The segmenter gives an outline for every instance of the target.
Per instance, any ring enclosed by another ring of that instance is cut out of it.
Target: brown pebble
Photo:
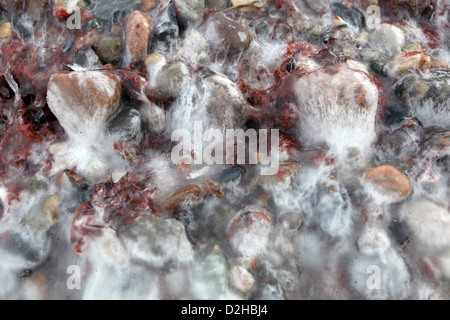
[[[401,200],[409,196],[412,191],[412,185],[408,177],[403,173],[394,167],[389,165],[383,165],[370,170],[366,175],[365,180],[374,186],[380,192],[384,195],[389,196],[396,196],[397,200]]]
[[[127,65],[133,65],[138,63],[147,55],[148,43],[152,29],[150,16],[138,10],[132,12],[128,18],[126,27],[126,31]]]
[[[179,189],[175,192],[168,198],[164,201],[164,206],[166,210],[179,210],[183,204],[183,202],[191,197],[193,197],[197,199],[201,199],[202,197],[202,189],[197,185],[189,185],[187,186]]]

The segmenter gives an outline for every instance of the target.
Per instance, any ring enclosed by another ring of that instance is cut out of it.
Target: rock
[[[164,55],[156,53],[152,53],[148,55],[147,55],[144,60],[144,63],[147,68],[150,68],[161,67],[167,64],[167,61]]]
[[[431,130],[425,132],[422,140],[422,155],[432,158],[437,157],[442,157],[450,154],[450,131],[438,130]]]
[[[188,208],[196,204],[201,200],[203,195],[202,190],[198,185],[189,185],[176,191],[169,197],[164,201],[164,206],[165,210],[177,211],[183,208]]]
[[[156,79],[157,89],[162,96],[166,98],[172,97],[176,97],[186,85],[190,82],[191,78],[191,73],[188,67],[184,63],[180,62],[174,62],[163,66],[158,74],[157,73]]]
[[[278,173],[274,175],[270,175],[262,176],[257,180],[264,184],[271,185],[286,184],[290,182],[295,174],[299,171],[301,165],[297,162],[289,162],[287,163],[280,163],[279,166]]]
[[[221,183],[225,183],[226,184],[231,182],[231,183],[239,181],[246,175],[246,168],[240,165],[236,165],[236,166],[231,167],[224,170],[220,173],[220,177],[219,179]]]
[[[177,19],[181,28],[186,29],[192,27],[198,27],[201,23],[203,21],[203,17],[205,9],[205,0],[175,0],[175,4],[177,12]]]
[[[237,213],[231,221],[227,228],[227,234],[233,249],[244,257],[251,258],[255,258],[265,253],[267,249],[269,239],[269,235],[272,228],[272,218],[269,212],[265,208],[253,206],[248,206]]]
[[[373,29],[370,33],[368,43],[372,49],[377,49],[383,56],[392,57],[401,52],[405,44],[405,35],[403,31],[399,28],[392,24],[383,23],[377,28]]]
[[[404,173],[389,165],[383,165],[370,170],[365,176],[365,181],[370,185],[377,196],[388,202],[393,203],[405,200],[412,192],[412,185],[408,177]]]
[[[248,104],[238,86],[226,77],[218,74],[214,74],[205,78],[198,84],[199,90],[203,95],[202,99],[212,119],[212,125],[228,129],[241,127],[245,121],[246,117],[245,112]]]
[[[144,130],[144,123],[139,111],[133,108],[127,108],[112,117],[108,122],[107,127],[108,132],[113,138],[115,142],[125,142],[133,144],[139,146],[143,140],[145,135]]]
[[[426,198],[418,198],[407,202],[400,208],[400,220],[408,225],[411,231],[411,238],[412,244],[424,249],[427,254],[432,256],[450,248],[450,236],[447,231],[450,226],[450,215],[447,205],[441,204],[438,203]]]
[[[119,110],[119,106],[121,95],[121,90],[120,79],[117,75],[96,71],[78,71],[76,72],[59,72],[55,73],[50,77],[47,94],[48,106],[55,116],[70,138],[83,139],[101,136],[106,124],[107,120]]]
[[[150,16],[140,11],[137,10],[132,12],[129,16],[127,20],[125,31],[126,37],[126,52],[125,61],[128,66],[137,64],[147,55],[148,44],[152,30],[152,22]]]
[[[192,69],[197,70],[205,66],[210,65],[212,57],[210,47],[207,40],[205,36],[197,30],[190,30],[185,36],[179,48],[178,53],[182,58]]]
[[[9,22],[3,22],[0,26],[0,43],[9,42],[11,39],[13,32],[12,24]]]
[[[375,119],[378,106],[378,91],[366,66],[353,60],[349,60],[345,63],[327,66],[314,72],[307,73],[296,81],[293,88],[299,107],[298,111],[302,119],[297,127],[300,137],[312,144],[318,144],[325,143],[339,154],[341,159],[348,156],[348,150],[356,148],[361,151],[370,147],[375,138]]]
[[[239,22],[228,18],[222,14],[218,14],[211,18],[201,27],[201,31],[208,35],[208,41],[212,54],[223,54],[227,56],[231,56],[238,55],[249,47],[251,39],[249,31],[246,27]]]
[[[157,1],[155,0],[141,0],[140,6],[143,11],[149,11],[153,9],[157,6]]]
[[[144,122],[145,129],[150,133],[157,134],[161,133],[165,130],[166,126],[166,113],[164,109],[154,104],[150,103],[146,103],[141,106],[139,110]]]
[[[449,110],[448,108],[450,100],[450,70],[440,69],[432,69],[427,74],[407,74],[394,84],[394,93],[409,109],[412,116],[417,118],[427,127],[433,126],[448,127],[450,124]]]
[[[205,300],[218,299],[228,299],[228,267],[226,259],[223,253],[216,247],[215,247],[213,252],[212,252],[192,270],[189,276],[191,291],[195,299]],[[206,291],[205,288],[209,288]]]
[[[431,57],[431,62],[430,60],[431,65],[430,67],[434,69],[449,69],[449,63],[444,59],[443,59],[436,57]]]
[[[411,72],[418,71],[425,72],[429,70],[431,66],[431,58],[423,53],[422,48],[420,44],[415,44],[406,47],[403,51],[396,55],[387,65],[387,74],[391,77],[395,78]]]
[[[194,256],[194,252],[192,246],[188,240],[182,223],[174,219],[166,219],[155,217],[142,216],[135,219],[135,223],[126,224],[119,232],[119,237],[125,247],[127,253],[134,259],[155,268],[176,268],[184,264],[192,263]]]
[[[230,270],[229,279],[231,286],[243,293],[245,293],[249,291],[253,286],[255,282],[254,278],[250,272],[244,268],[238,265],[236,266],[235,266]]]
[[[96,53],[103,63],[117,64],[121,56],[122,50],[122,43],[120,38],[116,37],[107,37],[101,39],[98,43],[95,48]]]
[[[365,17],[362,11],[355,7],[350,8],[343,4],[339,2],[333,2],[330,6],[332,13],[336,16],[338,16],[344,20],[351,28],[359,33],[361,31],[365,28]]]
[[[422,14],[427,7],[430,6],[431,2],[430,0],[408,0],[390,1],[382,1],[382,4],[387,12],[394,14],[396,16],[407,19],[410,18],[417,18],[421,14]]]
[[[216,11],[220,11],[225,9],[229,7],[229,0],[205,0],[205,4],[208,9]]]
[[[162,50],[164,52],[170,52],[177,48],[179,35],[180,32],[176,14],[175,0],[171,0],[167,6],[161,14],[157,18],[153,29],[152,42],[152,51],[158,50]]]
[[[376,6],[380,7],[379,2],[378,0],[360,0],[360,7],[365,13],[369,7],[372,6]]]
[[[352,254],[348,258],[349,264],[346,264],[347,280],[350,288],[357,291],[365,299],[376,300],[399,299],[407,299],[410,294],[411,278],[406,263],[400,254],[392,247],[388,236],[381,228],[375,227],[365,227],[362,234],[357,240],[359,251],[358,255]]]
[[[304,0],[307,6],[315,12],[318,13],[322,13],[326,11],[326,10],[333,1],[334,0]]]

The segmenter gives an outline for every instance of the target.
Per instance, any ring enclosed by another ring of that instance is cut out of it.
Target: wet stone
[[[237,21],[232,20],[221,14],[219,14],[208,20],[208,22],[202,26],[202,30],[207,33],[211,32],[217,36],[209,38],[209,44],[213,54],[221,54],[233,56],[239,54],[244,51],[249,47],[251,39],[249,31],[246,27]]]
[[[126,35],[126,56],[125,60],[127,65],[133,65],[139,63],[145,56],[147,54],[148,44],[152,30],[152,21],[150,16],[140,11],[133,11],[129,16],[127,20],[125,31]]]
[[[11,39],[13,30],[12,28],[12,24],[9,22],[3,22],[0,26],[0,44],[4,42],[8,42]]]
[[[220,182],[225,183],[223,184],[239,181],[245,176],[246,172],[246,168],[240,165],[236,165],[236,166],[231,167],[224,170],[220,173],[220,177],[219,178]]]
[[[189,82],[191,79],[191,73],[188,67],[184,63],[180,62],[176,62],[164,65],[161,70],[156,77],[157,89],[162,96],[167,98],[172,97],[176,97],[181,91]]]
[[[384,166],[377,167],[369,171],[365,176],[365,181],[367,182],[375,188],[376,192],[380,193],[380,195],[387,197],[390,201],[394,202],[398,202],[404,200],[411,194],[412,190],[412,185],[409,179],[405,174],[393,167],[389,165],[382,165]]]
[[[177,46],[180,31],[177,19],[176,12],[175,0],[171,0],[168,5],[165,9],[156,19],[155,24],[153,30],[152,39],[152,43],[151,45],[153,50],[158,50],[169,51],[175,49]]]
[[[144,138],[144,125],[143,120],[138,110],[131,108],[126,108],[113,117],[108,123],[107,128],[109,134],[113,136],[115,141],[128,142],[139,146]]]
[[[196,204],[201,200],[203,195],[202,190],[198,185],[189,185],[180,189],[179,189],[164,201],[164,209],[172,211],[177,211],[184,207],[189,208],[191,205]]]
[[[174,0],[177,12],[177,19],[181,28],[186,29],[190,27],[198,27],[203,20],[203,16],[205,9],[205,0]]]
[[[120,79],[117,75],[105,73],[98,71],[80,71],[78,72],[60,72],[53,74],[49,81],[47,94],[49,107],[52,112],[57,118],[67,134],[73,137],[90,133],[94,135],[103,130],[104,126],[109,118],[119,110],[119,104],[121,96],[121,92]]]
[[[98,56],[102,62],[116,64],[121,57],[122,45],[121,39],[117,37],[108,37],[106,38],[102,38],[96,46],[95,51]]]

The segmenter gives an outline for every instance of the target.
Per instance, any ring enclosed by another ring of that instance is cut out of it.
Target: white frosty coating
[[[245,257],[257,257],[266,253],[269,239],[269,234],[272,229],[272,223],[259,217],[255,217],[251,216],[250,218],[251,222],[244,228],[237,229],[232,237],[231,236],[230,242],[235,251]],[[253,212],[253,210],[257,212],[267,213],[267,211],[261,208],[253,207],[249,207],[238,212],[228,228],[229,229],[235,219],[239,218],[241,214],[248,211]]]
[[[450,214],[447,206],[438,204],[425,198],[418,198],[405,203],[400,212],[400,216],[411,228],[413,235],[413,240],[422,248],[426,249],[428,253],[438,252],[444,250],[448,250],[450,247],[450,233],[447,231],[450,230]]]
[[[250,272],[246,269],[241,266],[237,265],[239,266],[234,266],[231,270],[229,276],[231,285],[238,290],[245,293],[251,289],[254,283],[254,278]]]
[[[95,142],[103,133],[104,125],[109,117],[117,111],[119,107],[118,102],[109,109],[101,105],[93,106],[89,106],[77,105],[74,101],[70,101],[67,96],[55,82],[50,77],[47,93],[47,98],[49,107],[55,115],[68,136],[72,139]],[[119,89],[119,82],[112,79],[101,72],[95,71],[82,71],[80,72],[72,72],[66,75],[73,81],[74,85],[79,86],[80,91],[90,92],[92,90],[85,85],[88,78],[95,86],[95,92],[106,94],[106,98],[113,98]],[[92,117],[87,110],[94,110]],[[81,109],[86,112],[80,112]]]
[[[396,26],[391,24],[383,23],[379,27],[371,31],[369,38],[369,44],[371,47],[376,49],[386,56],[393,56],[401,51],[405,45],[405,34],[401,29]]]
[[[444,128],[450,128],[450,112],[448,112],[450,100],[440,104],[435,103],[430,99],[419,103],[416,99],[408,99],[408,104],[410,105],[412,114],[418,118],[422,122],[425,127],[438,126]]]
[[[375,127],[375,121],[378,99],[378,89],[368,76],[368,68],[356,61],[350,61],[345,65],[340,66],[337,74],[330,76],[325,71],[320,70],[301,77],[295,84],[295,91],[298,101],[300,120],[298,125],[301,138],[310,143],[326,143],[337,155],[340,160],[345,159],[350,148],[355,148],[360,150],[363,155],[370,148],[376,136]],[[356,100],[358,92],[360,94],[359,101]],[[364,103],[361,107],[358,103]]]
[[[112,99],[113,103],[110,107],[99,105],[95,106],[79,105],[70,99],[54,81],[50,80],[47,93],[48,105],[65,131],[68,141],[64,144],[53,145],[51,150],[54,156],[54,166],[51,170],[56,173],[68,168],[77,167],[78,174],[83,175],[87,178],[100,181],[107,178],[114,171],[122,172],[127,167],[127,163],[123,160],[113,148],[113,142],[106,134],[105,126],[110,117],[119,111],[119,99],[113,99],[120,88],[119,82],[98,71],[82,71],[71,73],[67,75],[72,79],[77,90],[89,92],[93,91],[98,93],[104,94],[106,99]],[[86,79],[92,80],[95,86],[95,91],[86,87]],[[94,113],[91,117],[89,109]]]

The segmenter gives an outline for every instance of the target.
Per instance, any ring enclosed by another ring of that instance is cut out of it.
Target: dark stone
[[[249,26],[257,35],[264,38],[265,37],[266,37],[269,31],[269,24],[267,20],[261,19],[257,19],[259,20],[255,20],[250,23]]]
[[[349,25],[360,31],[366,27],[366,23],[364,13],[359,9],[355,7],[350,8],[343,4],[338,2],[333,2],[330,6],[332,13],[340,17]]]
[[[131,143],[138,145],[141,143],[144,137],[144,124],[141,116],[138,110],[131,108],[127,108],[120,112],[110,120],[107,126],[108,132],[118,140]]]
[[[179,36],[179,27],[176,16],[176,11],[175,2],[176,1],[172,0],[166,8],[157,19],[154,26],[152,44],[152,48],[161,48],[169,50],[176,47]]]
[[[101,39],[94,49],[101,61],[105,63],[117,64],[120,60],[122,51],[122,43],[120,38],[116,37],[108,37]]]
[[[409,116],[409,111],[407,107],[403,105],[395,104],[389,107],[388,107],[386,115],[385,123],[390,126],[391,125],[396,125],[402,123],[405,118]]]
[[[240,165],[236,165],[236,166],[228,168],[224,170],[220,173],[220,178],[219,178],[221,183],[226,183],[238,181],[244,177],[246,173],[246,168]]]
[[[406,223],[404,223],[394,219],[395,220],[392,220],[388,228],[391,234],[394,239],[399,245],[403,245],[410,241],[410,231]]]

